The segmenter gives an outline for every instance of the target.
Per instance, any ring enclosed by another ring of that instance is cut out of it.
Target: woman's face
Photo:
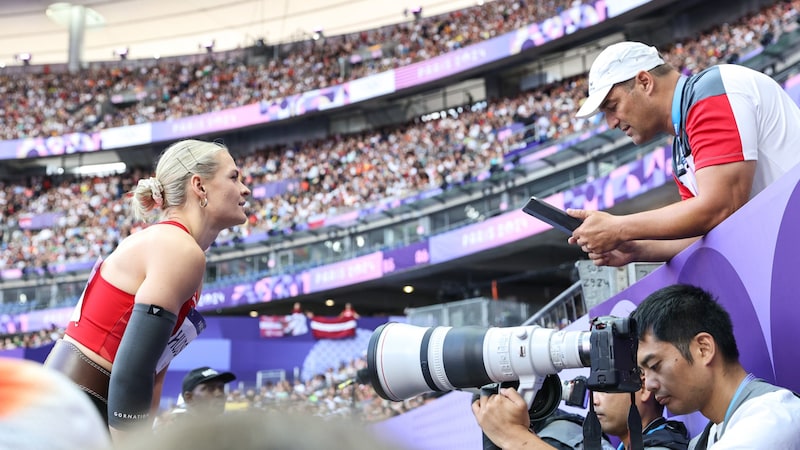
[[[206,208],[209,215],[218,221],[218,228],[223,229],[242,224],[247,220],[246,208],[247,198],[251,192],[249,188],[242,183],[240,171],[232,157],[227,151],[218,152],[216,157],[219,163],[218,170],[213,178],[203,185],[208,201]]]

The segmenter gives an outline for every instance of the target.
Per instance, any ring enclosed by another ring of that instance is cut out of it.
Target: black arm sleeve
[[[156,365],[167,344],[178,317],[162,307],[137,303],[134,306],[112,366],[108,398],[108,421],[110,426],[119,429],[127,428],[148,419],[152,400]]]

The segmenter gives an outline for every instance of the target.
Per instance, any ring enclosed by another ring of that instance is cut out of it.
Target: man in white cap
[[[580,246],[597,265],[621,266],[634,261],[667,261],[728,217],[767,186],[800,162],[800,109],[778,83],[761,73],[742,66],[726,64],[710,67],[690,77],[683,76],[661,58],[656,48],[639,42],[621,42],[608,47],[599,54],[589,71],[589,95],[578,112],[577,117],[587,117],[602,112],[611,128],[619,128],[637,144],[646,143],[662,132],[673,136],[672,170],[683,201],[650,211],[618,216],[599,211],[568,210],[569,214],[584,220],[583,224],[575,230],[569,241]]]

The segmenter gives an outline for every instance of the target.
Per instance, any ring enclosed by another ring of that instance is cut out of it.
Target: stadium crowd
[[[0,329],[0,350],[12,350],[22,348],[34,348],[43,346],[54,342],[64,335],[64,329],[54,324],[48,329],[43,329],[35,331],[7,334],[3,333]]]
[[[226,411],[256,410],[275,411],[282,411],[326,418],[337,416],[352,416],[368,422],[380,421],[398,415],[423,404],[437,395],[425,394],[400,402],[392,402],[380,398],[370,384],[356,383],[356,372],[360,369],[366,368],[366,358],[357,358],[343,363],[337,368],[330,368],[324,373],[318,374],[305,381],[298,379],[292,380],[267,381],[261,387],[241,385],[233,387],[238,383],[232,383],[227,392]],[[183,403],[179,400],[171,407],[163,410],[159,416],[159,423],[168,422],[183,411]]]
[[[478,176],[501,167],[509,152],[527,143],[548,141],[596,125],[573,116],[587,90],[584,75],[539,87],[516,96],[468,105],[438,120],[420,120],[390,129],[271,147],[238,158],[248,186],[295,179],[298,187],[270,198],[251,199],[249,222],[231,232],[221,234],[218,243],[234,242],[253,233],[283,233],[322,215],[330,216],[369,206],[384,198],[401,198],[432,188],[445,188],[474,180]],[[130,222],[125,195],[137,180],[149,174],[150,168],[131,168],[124,174],[89,178],[43,177],[21,181],[0,181],[0,269],[46,270],[49,265],[92,260],[114,248],[117,242],[141,226]],[[781,1],[733,24],[720,25],[694,39],[679,42],[664,51],[667,61],[689,73],[717,63],[735,60],[777,39],[781,33],[796,29],[800,0]],[[5,113],[0,120],[33,120],[41,125],[57,122],[69,127],[68,118],[47,119],[45,111],[57,111],[70,102],[63,93],[83,92],[73,85],[79,78],[56,74],[30,74],[26,77],[3,80]],[[533,16],[521,15],[530,8],[501,1],[484,4],[481,14],[495,15],[504,4],[517,24],[529,22]],[[183,115],[182,106],[196,102],[188,99],[164,103],[165,117],[141,116],[140,120],[156,120]],[[36,230],[23,225],[26,217],[55,212],[59,214],[51,226]],[[236,82],[225,85],[236,90],[219,97],[244,98],[254,91],[252,84]],[[85,96],[115,89],[108,81],[94,75],[80,78],[88,83],[105,84]],[[195,100],[204,107],[202,112],[234,106],[237,101],[219,103],[213,99]],[[5,123],[0,129],[18,129],[16,136],[29,135],[24,125]],[[504,131],[513,124],[527,125],[527,131],[509,136]],[[177,79],[190,83],[192,67],[170,69],[182,73]],[[210,85],[195,84],[201,92],[216,92],[213,81]],[[367,42],[389,32],[365,32]],[[435,32],[426,48],[442,41]],[[471,20],[462,10],[449,16]],[[68,128],[44,131],[38,133],[67,132]],[[302,60],[281,67],[301,67]],[[227,69],[208,66],[209,73]],[[462,44],[474,41],[462,38]],[[124,79],[123,69],[116,69]]]
[[[554,0],[543,4],[513,0],[496,0],[466,9],[431,17],[425,17],[389,26],[343,35],[304,40],[279,45],[279,54],[262,63],[247,64],[241,55],[228,59],[209,56],[205,61],[187,64],[180,60],[141,62],[91,68],[81,75],[45,70],[20,76],[0,74],[0,89],[4,113],[0,117],[0,138],[7,139],[60,135],[71,132],[83,132],[156,121],[163,121],[275,99],[333,85],[423,60],[482,41],[558,14],[566,8],[580,4],[581,0]],[[133,105],[113,103],[114,96],[129,94],[140,100]]]
[[[247,61],[240,55],[227,58],[210,56],[203,61],[193,62],[178,61],[121,62],[117,65],[88,68],[79,76],[62,71],[42,70],[24,74],[0,74],[0,91],[3,95],[0,118],[0,139],[30,138],[90,131],[157,121],[164,121],[276,99],[333,85],[417,62],[464,47],[557,15],[567,8],[590,2],[578,0],[555,0],[543,3],[514,0],[496,0],[466,9],[356,33],[300,41],[279,45],[278,55],[257,63]],[[765,34],[777,38],[796,14],[797,2],[783,2],[748,18],[738,27],[723,27],[715,34],[684,47],[690,70],[727,59],[734,53],[742,54],[756,46]],[[114,100],[126,96],[137,101],[127,102]]]

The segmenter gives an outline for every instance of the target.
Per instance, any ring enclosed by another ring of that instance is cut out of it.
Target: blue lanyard
[[[681,75],[677,83],[674,94],[673,99],[671,115],[674,132],[676,136],[678,136],[681,128],[681,106],[684,86],[687,80],[686,76]]]
[[[747,384],[755,379],[755,377],[752,373],[748,373],[748,374],[743,380],[738,387],[733,397],[730,402],[726,412],[722,426],[724,433],[724,428],[726,428],[731,415],[733,412],[733,407],[738,397],[741,393],[744,388]],[[715,440],[716,442],[716,435]]]
[[[666,423],[647,431],[645,434],[646,435],[652,434],[656,431],[666,428]],[[618,447],[617,450],[626,450],[624,446],[624,443],[621,442]]]

